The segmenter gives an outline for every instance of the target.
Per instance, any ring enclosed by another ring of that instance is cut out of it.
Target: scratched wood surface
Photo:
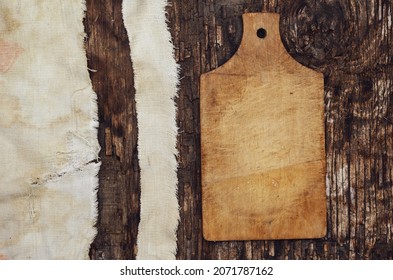
[[[178,232],[178,259],[393,259],[393,253],[393,183],[392,179],[393,157],[393,90],[392,1],[379,0],[359,1],[273,0],[269,1],[233,0],[173,0],[167,12],[176,49],[176,56],[182,68],[180,94],[178,99],[180,164],[179,175],[179,201],[181,208],[181,220]],[[327,210],[327,236],[322,239],[279,241],[262,241],[208,242],[202,236],[199,92],[199,76],[229,61],[239,46],[242,35],[241,15],[246,12],[258,12],[263,11],[280,12],[280,33],[286,49],[299,62],[324,74],[325,120],[327,173],[326,178]],[[86,44],[90,68],[98,71],[90,73],[99,99],[100,128],[99,136],[102,147],[99,196],[100,214],[98,225],[99,233],[91,249],[91,259],[131,259],[135,257],[137,225],[139,220],[139,172],[136,159],[136,137],[137,133],[131,63],[129,59],[128,41],[120,15],[121,0],[87,0],[88,10],[85,24],[88,37]]]

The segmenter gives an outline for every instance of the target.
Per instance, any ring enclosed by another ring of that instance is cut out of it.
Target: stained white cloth
[[[0,0],[0,200],[0,257],[10,259],[87,259],[90,245],[96,234],[95,224],[97,213],[96,191],[98,184],[97,174],[100,164],[96,161],[99,149],[97,138],[97,111],[96,96],[92,89],[88,73],[86,55],[83,42],[85,34],[83,24],[85,5],[83,0],[53,0],[49,1],[31,0]]]

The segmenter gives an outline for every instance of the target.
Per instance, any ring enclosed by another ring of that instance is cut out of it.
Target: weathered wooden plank
[[[325,110],[327,171],[326,183],[328,199],[328,234],[325,239],[297,241],[207,242],[196,232],[191,238],[196,246],[202,246],[202,253],[196,257],[205,259],[229,258],[230,248],[236,247],[240,252],[246,250],[253,258],[302,259],[312,258],[331,259],[365,258],[392,258],[391,224],[393,220],[391,208],[392,193],[391,166],[392,140],[391,78],[391,51],[389,47],[392,36],[391,16],[392,2],[385,1],[261,1],[197,1],[203,8],[195,9],[195,1],[174,1],[172,11],[176,8],[176,17],[182,19],[173,26],[178,30],[176,37],[183,49],[191,50],[192,56],[179,61],[183,69],[194,68],[192,75],[184,71],[179,101],[180,108],[198,108],[199,89],[196,78],[199,74],[207,72],[229,60],[239,46],[242,32],[240,16],[245,12],[264,11],[279,11],[281,15],[281,36],[288,51],[301,63],[324,73],[325,77]],[[199,165],[199,141],[183,143],[182,138],[188,138],[190,127],[187,131],[183,129],[180,138],[182,170],[187,170],[187,181],[195,182],[200,175],[200,166],[188,160],[190,154],[196,153]],[[179,231],[188,225],[190,218],[201,214],[200,209],[182,209],[183,219]],[[193,201],[200,208],[200,188],[197,184],[191,191],[186,194],[188,201]],[[194,257],[186,253],[192,250],[179,242],[179,259]],[[199,126],[194,120],[193,135],[199,136]],[[200,230],[197,226],[191,225],[196,231]],[[187,125],[180,122],[181,129]],[[194,64],[200,60],[200,67]],[[200,118],[196,113],[194,119]]]
[[[167,11],[182,76],[178,106],[180,164],[179,175],[179,198],[181,207],[181,221],[178,232],[178,259],[250,258],[255,259],[359,259],[393,259],[392,207],[393,195],[392,171],[393,167],[393,108],[392,25],[392,2],[383,0],[357,1],[272,0],[268,1],[242,0],[186,0],[174,0]],[[241,15],[246,12],[257,12],[261,10],[281,13],[281,37],[289,53],[302,64],[324,73],[325,81],[325,125],[326,133],[328,233],[326,239],[283,241],[215,242],[207,242],[202,238],[201,213],[199,100],[199,76],[228,61],[240,44],[242,29]],[[120,13],[121,1],[88,0],[86,27],[88,37],[86,45],[90,68],[99,70],[91,75],[94,87],[99,96],[100,142],[102,147],[112,147],[112,152],[101,153],[103,167],[100,172],[100,216],[98,224],[99,234],[92,247],[91,258],[121,259],[134,258],[139,208],[138,169],[136,163],[136,128],[131,67],[128,45]],[[108,138],[113,142],[105,144],[105,128],[111,129]]]
[[[139,174],[136,145],[137,135],[135,104],[133,82],[133,76],[128,39],[122,20],[121,5],[122,1],[94,0],[86,0],[87,10],[85,23],[87,36],[86,43],[88,66],[91,70],[91,77],[94,89],[98,96],[99,116],[99,139],[102,149],[100,155],[102,165],[99,174],[99,189],[98,193],[99,207],[99,215],[97,224],[98,234],[91,248],[90,254],[92,259],[130,259],[135,258],[136,250],[136,239],[139,220]]]

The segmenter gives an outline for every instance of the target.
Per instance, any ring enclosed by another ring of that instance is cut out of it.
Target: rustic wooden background
[[[181,84],[177,101],[178,109],[180,164],[179,173],[179,202],[181,209],[181,219],[178,231],[178,259],[393,259],[393,249],[393,54],[392,1],[384,0],[304,0],[281,1],[221,0],[172,0],[172,5],[167,8],[170,28],[176,48],[176,57],[181,67]],[[244,12],[279,12],[281,16],[280,28],[282,39],[289,53],[302,64],[324,73],[325,83],[326,146],[327,168],[326,184],[328,213],[328,232],[326,238],[313,240],[226,242],[207,242],[202,238],[201,221],[200,148],[199,109],[199,75],[224,63],[234,54],[241,41],[242,27],[241,16]],[[87,0],[87,14],[85,22],[87,36],[86,43],[88,62],[94,89],[98,93],[100,123],[99,132],[102,166],[100,171],[98,236],[91,246],[91,259],[135,259],[136,241],[139,218],[139,173],[136,144],[137,134],[132,68],[127,34],[122,22],[121,0]]]

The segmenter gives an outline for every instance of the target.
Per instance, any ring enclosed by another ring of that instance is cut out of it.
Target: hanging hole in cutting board
[[[259,28],[257,31],[257,36],[262,39],[266,37],[267,33],[265,29],[263,28]]]

